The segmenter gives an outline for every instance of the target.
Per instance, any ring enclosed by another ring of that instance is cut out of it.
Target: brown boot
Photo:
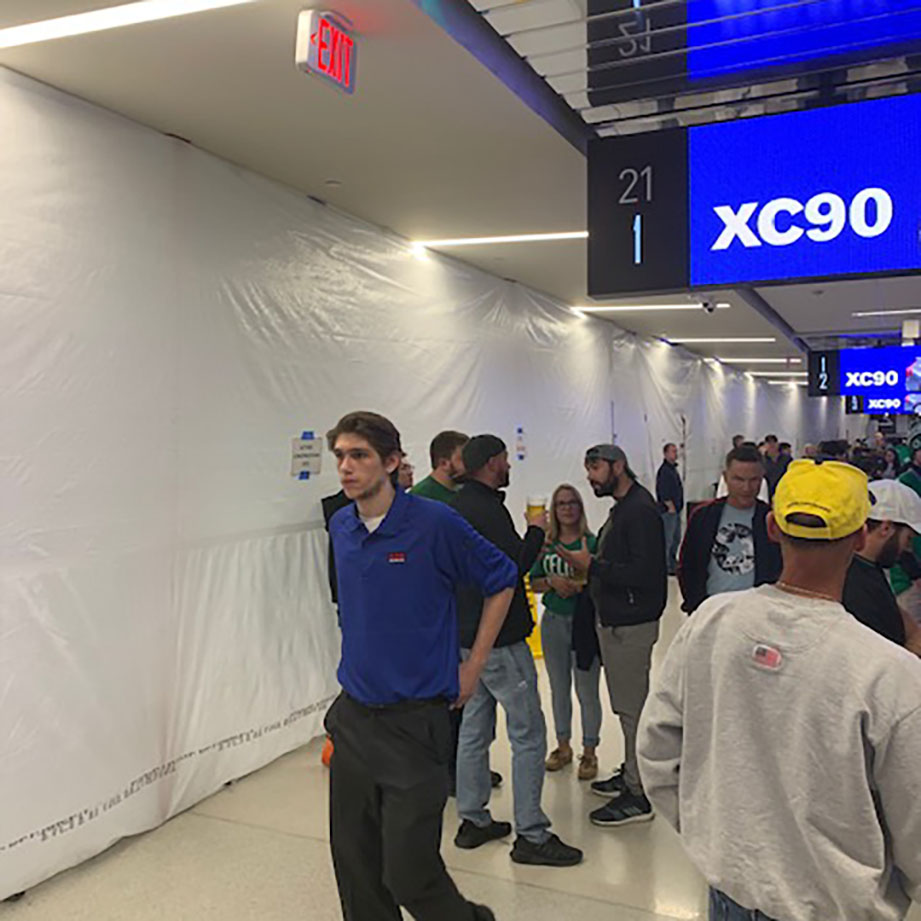
[[[573,760],[573,753],[571,749],[567,752],[563,752],[558,748],[549,755],[546,764],[546,770],[549,772],[557,772],[566,766],[572,764]]]
[[[578,777],[580,781],[589,781],[593,780],[598,776],[599,770],[599,762],[596,755],[583,754],[580,759]]]

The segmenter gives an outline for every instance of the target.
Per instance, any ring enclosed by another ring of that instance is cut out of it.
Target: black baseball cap
[[[626,454],[623,449],[613,444],[599,444],[588,449],[585,456],[585,463],[587,464],[593,461],[602,460],[612,463],[620,461],[624,463],[626,474],[636,481],[636,476],[630,468],[629,461]]]
[[[486,434],[472,437],[464,446],[462,452],[463,461],[467,474],[475,473],[482,469],[492,458],[507,451],[507,445],[497,436]]]

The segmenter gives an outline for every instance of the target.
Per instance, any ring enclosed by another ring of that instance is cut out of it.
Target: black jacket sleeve
[[[669,489],[667,479],[667,471],[663,463],[658,470],[656,480],[656,498],[660,511],[666,511],[666,501],[669,497]]]
[[[529,526],[522,543],[521,553],[518,561],[519,567],[519,576],[522,577],[530,572],[539,557],[545,542],[545,532],[537,526]]]
[[[721,506],[714,503],[698,506],[690,516],[682,545],[679,559],[678,576],[679,585],[683,601],[682,610],[689,614],[693,613],[707,597],[707,585],[710,555],[721,512]]]
[[[598,578],[603,584],[628,588],[639,588],[654,587],[661,578],[661,572],[665,564],[665,544],[663,523],[654,505],[648,502],[631,509],[628,521],[624,522],[629,534],[626,560],[616,562],[599,556],[594,559],[588,572],[592,578]]]

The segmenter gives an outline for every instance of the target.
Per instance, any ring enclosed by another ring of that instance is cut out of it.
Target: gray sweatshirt
[[[862,626],[837,603],[794,596],[770,585],[709,598],[681,628],[653,685],[639,727],[638,758],[646,793],[659,812],[680,832],[688,853],[709,883],[743,906],[782,921],[892,921],[903,918],[913,898],[921,901],[921,660]]]

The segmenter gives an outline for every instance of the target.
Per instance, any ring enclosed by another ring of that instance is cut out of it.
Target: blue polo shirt
[[[330,531],[336,562],[342,634],[342,655],[338,676],[342,688],[357,701],[373,707],[407,700],[456,699],[459,693],[459,648],[455,593],[457,585],[471,582],[487,597],[517,585],[517,566],[490,542],[483,538],[453,509],[441,503],[408,494],[399,489],[387,515],[375,533],[369,534],[354,504],[338,511],[331,520]]]

